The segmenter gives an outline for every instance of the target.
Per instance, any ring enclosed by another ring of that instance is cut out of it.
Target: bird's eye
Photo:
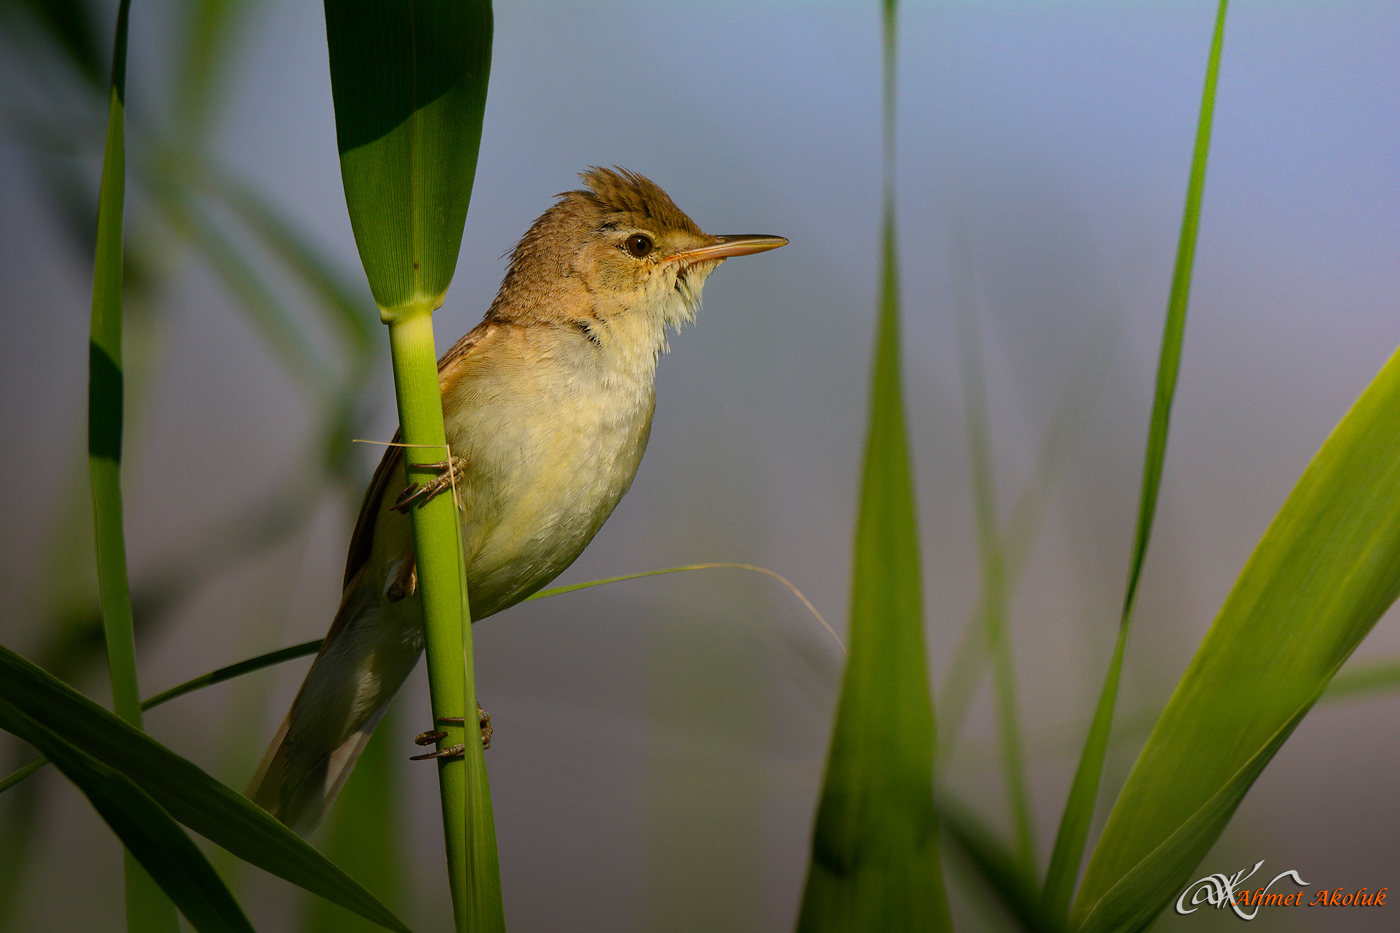
[[[633,256],[640,259],[645,257],[654,249],[654,243],[648,236],[641,234],[634,234],[625,241],[624,248]]]

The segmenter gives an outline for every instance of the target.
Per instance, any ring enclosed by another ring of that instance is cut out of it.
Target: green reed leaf
[[[155,883],[200,933],[252,933],[253,929],[231,894],[198,847],[158,803],[127,776],[85,753],[79,746],[43,726],[11,703],[0,699],[0,726],[40,749],[82,791]],[[129,929],[135,928],[129,912]]]
[[[130,0],[121,0],[118,10],[109,96],[109,111],[98,209],[91,311],[88,423],[88,455],[93,505],[99,593],[114,709],[119,717],[139,730],[142,724],[136,668],[133,617],[127,572],[122,495],[120,485],[124,395],[122,361],[123,223],[125,192],[125,80]],[[126,897],[128,928],[138,933],[179,933],[174,905],[159,891],[129,849],[126,856]]]
[[[385,315],[403,308],[439,306],[453,276],[474,179],[490,65],[492,30],[491,7],[485,0],[326,0],[327,33],[341,168],[352,227],[375,301]]]
[[[1087,866],[1071,917],[1083,929],[1140,930],[1174,897],[1223,828],[1255,778],[1362,639],[1400,592],[1400,352],[1394,354],[1318,451],[1250,557],[1137,760]]]
[[[1047,912],[1062,919],[1068,911],[1092,818],[1105,760],[1132,613],[1153,525],[1165,455],[1172,403],[1179,371],[1190,286],[1197,237],[1228,0],[1220,0],[1206,72],[1185,207],[1160,354],[1135,537],[1117,639],[1095,713],[1061,820],[1044,889]]]
[[[801,933],[859,930],[951,930],[951,923],[938,848],[938,819],[932,793],[935,730],[924,640],[917,520],[901,383],[900,316],[894,201],[894,109],[897,11],[894,0],[883,3],[884,69],[884,196],[879,305],[868,429],[856,529],[847,660],[813,835],[812,852],[797,927]]]
[[[105,766],[127,776],[172,817],[242,859],[392,929],[406,932],[408,928],[377,900],[311,846],[250,801],[208,775],[203,770],[126,723],[12,651],[0,646],[0,697],[52,733],[57,733]]]
[[[938,849],[938,820],[932,796],[934,723],[925,652],[916,515],[900,384],[899,317],[892,206],[886,209],[881,307],[868,434],[856,536],[848,656],[813,837],[811,858],[797,929],[803,933],[860,929],[951,930]]]

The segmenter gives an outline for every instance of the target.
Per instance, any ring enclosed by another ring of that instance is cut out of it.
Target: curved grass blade
[[[1044,889],[1045,905],[1050,915],[1063,918],[1068,911],[1091,822],[1105,760],[1132,613],[1153,525],[1166,449],[1171,408],[1178,375],[1206,169],[1228,0],[1220,0],[1207,67],[1185,207],[1162,342],[1133,550],[1116,643],[1092,723],[1061,820]]]
[[[57,733],[98,761],[131,779],[172,817],[242,859],[390,928],[405,933],[408,928],[362,887],[285,826],[192,763],[137,730],[12,651],[0,646],[0,699],[10,703],[50,732]]]
[[[88,422],[88,458],[91,483],[98,578],[103,627],[115,712],[139,731],[142,723],[136,670],[134,629],[127,571],[122,497],[120,485],[124,396],[122,359],[123,223],[125,187],[124,98],[130,0],[121,0],[118,10],[109,96],[109,109],[98,210],[91,317]],[[128,850],[126,857],[126,901],[128,928],[139,933],[179,933],[175,909]]]
[[[253,928],[205,856],[174,820],[127,776],[86,754],[77,746],[39,724],[10,703],[0,699],[0,726],[40,749],[80,789],[153,880],[200,933],[252,933]]]
[[[306,642],[276,650],[225,666],[181,683],[143,701],[141,708],[146,711],[189,693],[290,660],[316,654],[322,646],[324,639],[315,639]],[[526,601],[547,598],[602,585],[673,573],[707,569],[738,569],[761,573],[778,581],[797,597],[834,640],[844,655],[845,648],[835,631],[801,591],[787,579],[774,571],[759,566],[739,563],[716,562],[675,567],[622,575],[542,590],[528,597]],[[41,758],[31,762],[0,781],[0,793],[21,782],[48,762]]]
[[[491,56],[492,16],[490,0],[324,0],[338,147],[346,202],[357,246],[382,321],[387,325],[408,480],[427,479],[423,466],[448,456],[431,319],[454,275],[478,157]],[[450,887],[457,930],[486,933],[505,929],[493,812],[479,729],[443,724],[475,708],[472,640],[460,528],[451,498],[442,496],[411,510],[423,618],[432,713],[443,734],[438,746],[465,745],[463,757],[437,759]]]
[[[1071,918],[1085,925],[1091,917],[1150,919],[1168,903],[1219,834],[1255,777],[1400,591],[1400,355],[1394,354],[1318,451],[1250,557],[1138,758],[1087,866]]]
[[[951,924],[938,849],[938,820],[932,794],[935,728],[924,641],[916,508],[902,397],[899,322],[900,314],[894,208],[894,108],[897,4],[888,0],[883,4],[885,185],[880,302],[874,352],[870,415],[855,538],[848,655],[813,835],[812,854],[796,929],[803,932],[863,930],[951,930]]]

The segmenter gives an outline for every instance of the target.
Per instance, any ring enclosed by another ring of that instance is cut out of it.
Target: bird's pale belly
[[[469,556],[467,573],[472,619],[481,619],[516,604],[549,583],[578,557],[612,512],[633,481],[649,435],[652,406],[649,392],[641,403],[605,405],[576,403],[556,407],[547,415],[528,411],[509,424],[473,425],[468,454],[471,492],[463,501],[463,530]]]

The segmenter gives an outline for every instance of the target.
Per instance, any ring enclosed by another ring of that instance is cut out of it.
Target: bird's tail
[[[314,829],[344,783],[397,690],[416,663],[423,647],[417,598],[391,603],[382,601],[376,587],[356,578],[347,589],[336,619],[293,704],[266,753],[246,792],[248,797],[293,830],[305,836]]]

